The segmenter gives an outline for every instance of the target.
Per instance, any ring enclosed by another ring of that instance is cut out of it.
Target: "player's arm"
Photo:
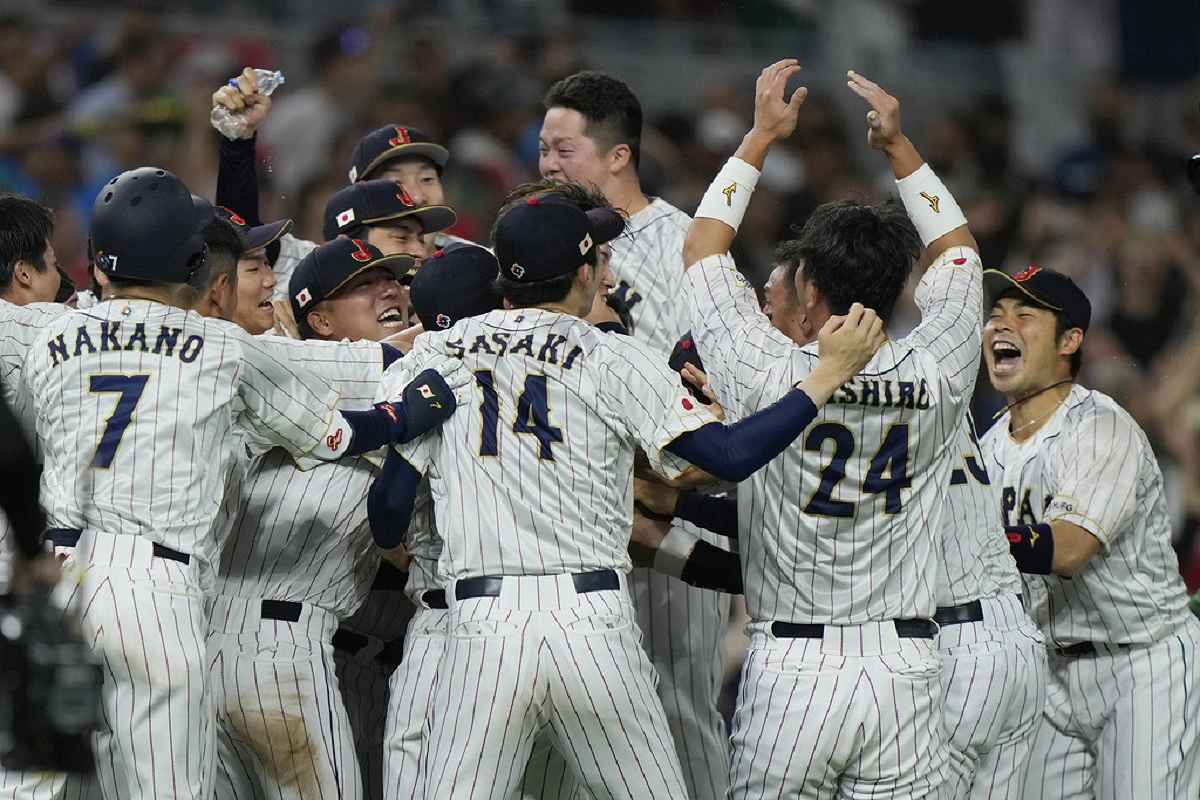
[[[635,479],[635,509],[648,518],[665,522],[680,519],[714,533],[734,539],[738,538],[737,503],[735,499],[709,495],[689,490],[683,491],[651,481]]]
[[[901,198],[923,241],[928,259],[932,261],[950,248],[961,247],[978,251],[978,246],[967,226],[967,222],[953,197],[920,155],[910,140],[902,133],[899,102],[875,83],[853,71],[847,73],[847,87],[867,102],[871,109],[867,114],[868,144],[883,153],[891,166]]]
[[[421,473],[411,462],[394,447],[389,447],[382,470],[373,482],[368,494],[368,519],[375,543],[387,554],[395,552],[405,544],[407,531],[413,515]]]
[[[629,549],[635,564],[652,568],[661,573],[677,578],[694,587],[736,594],[744,593],[739,554],[712,545],[677,527],[672,528],[669,521],[655,520],[635,512]]]
[[[231,140],[220,136],[218,171],[215,200],[217,205],[223,206],[242,216],[251,227],[262,224],[259,212],[259,189],[255,159],[256,143],[256,129],[266,117],[271,105],[271,97],[258,94],[256,74],[253,68],[247,66],[236,80],[236,86],[224,85],[212,95],[213,107],[223,107],[242,115],[249,134],[248,138]]]
[[[900,198],[925,251],[924,261],[930,264],[918,286],[914,298],[923,320],[905,341],[934,355],[956,401],[963,402],[973,389],[980,359],[983,318],[982,266],[976,243],[953,196],[901,130],[899,102],[873,82],[852,71],[847,76],[848,87],[871,107],[867,115],[869,145],[884,154],[892,168]]]
[[[454,388],[466,385],[470,377],[457,361],[442,363],[443,376],[437,369],[427,369],[419,374],[398,393],[366,410],[339,410],[339,393],[324,380],[278,360],[251,337],[245,336],[238,391],[246,411],[269,436],[295,456],[310,456],[326,461],[373,451],[390,444],[413,439],[444,421],[455,409]]]
[[[767,67],[761,72],[756,84],[754,123],[733,156],[720,171],[706,193],[689,228],[684,244],[683,258],[685,271],[707,256],[728,253],[763,166],[768,151],[775,141],[790,136],[796,127],[800,108],[808,95],[807,87],[798,87],[788,99],[785,93],[787,81],[801,69],[796,59],[784,59]]]
[[[21,432],[22,426],[6,401],[0,400],[0,429],[7,432],[0,439],[0,512],[6,516],[13,530],[17,552],[23,559],[32,559],[42,551],[41,542],[46,519],[38,500],[39,496],[41,468],[29,443]]]
[[[1006,527],[1012,554],[1022,572],[1037,574],[1055,574],[1068,577],[1078,574],[1097,553],[1107,553],[1113,537],[1128,528],[1136,510],[1138,471],[1145,456],[1146,443],[1132,420],[1125,415],[1099,409],[1083,418],[1069,441],[1057,441],[1051,454],[1051,466],[1055,473],[1056,490],[1045,511],[1042,524]]]

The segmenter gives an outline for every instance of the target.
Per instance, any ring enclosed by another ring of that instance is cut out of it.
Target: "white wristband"
[[[967,224],[967,220],[948,189],[926,162],[912,174],[895,182],[905,209],[917,230],[925,246],[959,227]]]
[[[656,550],[653,568],[657,571],[677,578],[681,577],[684,568],[698,538],[679,527],[673,527],[664,538]]]
[[[703,197],[695,215],[696,218],[709,218],[718,220],[727,224],[736,232],[739,227],[761,173],[758,169],[737,157],[731,157],[720,170]]]

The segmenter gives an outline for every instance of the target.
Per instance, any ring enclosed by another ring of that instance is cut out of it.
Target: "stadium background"
[[[1200,148],[1200,5],[1139,0],[1032,0],[983,4],[933,0],[491,0],[379,3],[312,0],[189,0],[185,2],[8,2],[0,10],[0,189],[25,193],[57,210],[56,253],[77,283],[86,286],[86,219],[98,186],[120,170],[149,162],[174,170],[193,190],[213,196],[217,136],[208,124],[209,94],[244,64],[282,68],[287,77],[259,139],[265,219],[293,216],[301,237],[320,240],[320,212],[329,194],[345,183],[349,150],[362,131],[394,121],[422,129],[450,147],[446,186],[464,237],[485,239],[498,201],[509,187],[535,174],[541,93],[553,80],[585,67],[610,71],[632,85],[646,112],[642,162],[643,187],[689,211],[750,123],[751,82],[763,64],[787,55],[800,57],[811,93],[795,136],[773,150],[737,243],[738,264],[761,284],[770,268],[772,244],[821,202],[851,195],[879,196],[891,183],[864,145],[860,102],[842,88],[847,67],[868,74],[901,98],[906,129],[960,200],[987,264],[1011,269],[1037,262],[1069,273],[1085,288],[1095,305],[1082,381],[1115,396],[1146,428],[1166,472],[1182,569],[1193,592],[1200,581],[1200,322],[1200,203],[1183,176],[1186,157]],[[977,418],[988,423],[999,403],[981,378]]]

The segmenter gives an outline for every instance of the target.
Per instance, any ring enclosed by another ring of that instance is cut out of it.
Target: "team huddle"
[[[457,217],[440,181],[451,154],[423,133],[400,124],[369,132],[355,147],[346,185],[327,202],[322,245],[293,237],[291,221],[260,219],[254,132],[271,108],[251,68],[214,94],[214,103],[241,117],[246,138],[221,140],[217,196],[210,203],[164,169],[146,166],[116,175],[95,200],[91,224],[93,289],[62,305],[49,211],[24,197],[0,196],[0,387],[43,464],[39,496],[49,527],[33,542],[0,519],[3,558],[60,560],[65,602],[103,668],[102,724],[93,736],[94,775],[0,771],[0,798],[455,798],[1197,798],[1200,794],[1200,623],[1191,615],[1172,549],[1161,474],[1144,432],[1112,399],[1075,383],[1092,309],[1085,294],[1055,270],[987,271],[956,200],[903,133],[897,99],[854,71],[846,86],[867,104],[867,143],[886,158],[900,202],[823,204],[778,248],[762,304],[729,253],[772,145],[794,132],[808,91],[785,89],[800,67],[790,58],[766,67],[756,83],[754,125],[700,200],[694,217],[642,191],[637,174],[642,108],[623,82],[598,72],[576,73],[548,89],[540,141],[541,180],[514,188],[483,245],[449,235]],[[750,640],[730,736],[716,706],[732,595],[744,594]],[[981,439],[969,408],[981,362],[1008,406]],[[914,268],[919,324],[901,338],[884,333]]]

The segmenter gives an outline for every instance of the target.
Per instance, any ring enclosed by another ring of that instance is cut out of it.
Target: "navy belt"
[[[82,533],[81,529],[50,528],[45,532],[45,539],[58,547],[76,547]],[[171,560],[186,564],[191,563],[189,555],[157,543],[152,543],[152,556]]]
[[[423,591],[420,598],[423,604],[431,609],[440,610],[448,610],[448,605],[445,591],[441,589]]]
[[[482,597],[496,597],[500,595],[504,577],[500,576],[483,576],[458,580],[455,584],[455,596],[458,601]],[[603,569],[590,572],[572,574],[571,576],[577,593],[585,593],[597,591],[616,590],[620,588],[619,576],[613,569]]]
[[[823,638],[826,626],[822,624],[810,623],[795,623],[776,621],[771,624],[771,633],[778,638]],[[899,638],[927,638],[931,639],[935,636],[937,628],[933,621],[925,619],[898,619],[893,621]]]

